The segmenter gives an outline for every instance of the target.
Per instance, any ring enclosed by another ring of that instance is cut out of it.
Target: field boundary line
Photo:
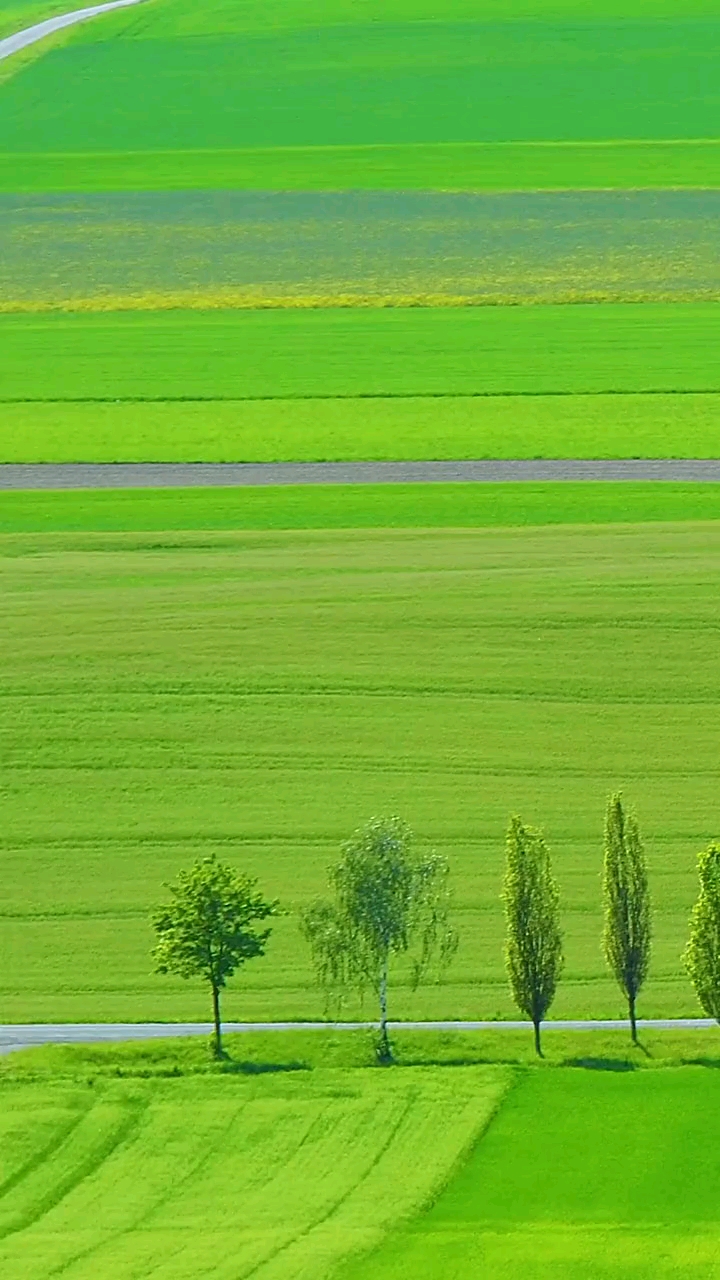
[[[144,2],[144,0],[108,0],[108,2],[76,10],[50,18],[19,31],[10,36],[0,40],[0,61],[5,59],[39,41],[49,35],[106,12]]]

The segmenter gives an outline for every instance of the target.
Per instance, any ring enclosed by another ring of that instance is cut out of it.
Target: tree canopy
[[[388,984],[391,957],[406,956],[410,963],[411,982],[417,987],[435,961],[441,971],[456,950],[457,938],[449,920],[448,861],[436,854],[415,855],[411,829],[399,817],[373,818],[344,844],[340,861],[328,874],[334,898],[315,901],[302,914],[301,927],[310,945],[314,966],[329,999],[340,998],[349,986],[363,993],[369,986],[378,1000],[380,1019],[379,1058],[390,1061],[391,1051],[388,1034]]]
[[[684,956],[686,967],[694,986],[701,1005],[707,1015],[720,1022],[720,844],[714,842],[698,855],[698,868],[700,883],[700,893],[692,912],[690,938]]]
[[[272,929],[255,930],[254,924],[277,913],[277,903],[266,901],[257,890],[257,881],[238,873],[212,855],[196,862],[189,870],[180,872],[175,884],[169,886],[172,902],[154,912],[152,922],[158,938],[153,954],[158,972],[176,974],[184,978],[199,977],[210,985],[213,999],[214,1049],[216,1054],[221,1055],[220,992],[238,968],[249,960],[263,955]]]
[[[608,801],[605,823],[605,845],[603,879],[605,922],[603,943],[606,960],[627,1000],[633,1042],[637,1042],[636,1009],[637,997],[646,979],[649,967],[651,943],[651,907],[645,858],[638,825],[633,815],[626,814],[620,796],[616,794]]]
[[[540,833],[524,826],[518,816],[510,820],[506,844],[506,868],[503,896],[506,914],[507,934],[505,953],[507,970],[514,999],[519,1008],[533,1022],[536,1051],[541,1055],[540,1024],[552,1003],[563,965],[562,938],[559,922],[559,894],[552,872],[549,852]]]

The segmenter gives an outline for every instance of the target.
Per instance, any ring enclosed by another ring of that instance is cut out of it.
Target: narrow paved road
[[[191,1036],[209,1036],[213,1030],[210,1023],[146,1024],[60,1024],[10,1025],[0,1026],[0,1055],[16,1050],[50,1044],[84,1044],[151,1040]],[[390,1030],[495,1032],[505,1030],[531,1030],[531,1024],[523,1021],[433,1021],[390,1023]],[[225,1033],[309,1031],[335,1030],[346,1031],[376,1028],[377,1024],[370,1022],[326,1023],[271,1022],[267,1023],[223,1023]],[[559,1020],[542,1023],[545,1031],[589,1031],[630,1030],[627,1020]],[[684,1018],[640,1020],[637,1027],[642,1030],[703,1030],[717,1027],[716,1021],[708,1019]]]
[[[140,3],[143,0],[110,0],[110,2],[77,10],[53,17],[0,40],[0,61],[14,54],[49,35],[77,23],[85,21],[104,12]]]
[[[472,482],[489,483],[561,481],[643,481],[720,483],[720,459],[661,459],[593,460],[563,459],[559,460],[510,460],[343,462],[224,463],[78,463],[0,464],[0,490],[35,490],[219,486],[233,487],[270,485],[454,483]]]

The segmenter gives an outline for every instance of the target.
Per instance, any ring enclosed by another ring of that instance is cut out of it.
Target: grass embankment
[[[0,4],[0,40],[55,15],[68,12],[72,9],[83,7],[80,3],[75,4],[72,0],[8,0],[3,0]]]
[[[239,533],[30,535],[4,539],[2,610],[4,724],[3,1007],[11,1020],[174,1019],[207,1018],[207,999],[200,987],[151,974],[148,911],[179,867],[212,848],[260,877],[264,891],[281,899],[291,913],[277,921],[266,959],[252,965],[227,994],[227,1018],[317,1017],[323,1010],[292,910],[325,888],[325,873],[343,838],[372,813],[398,811],[452,862],[461,948],[446,984],[411,994],[399,972],[391,1012],[395,1017],[506,1016],[513,1012],[503,971],[500,891],[505,826],[512,811],[544,826],[556,858],[566,933],[567,969],[554,1011],[558,1015],[618,1015],[622,1001],[605,971],[600,950],[599,874],[605,795],[619,784],[639,812],[648,847],[657,920],[653,971],[640,1011],[649,1016],[697,1011],[680,959],[696,888],[695,855],[720,826],[714,761],[717,732],[715,572],[720,525],[612,528]]]
[[[720,322],[720,304],[655,305],[376,310],[84,314],[0,317],[0,457],[3,461],[130,460],[277,460],[513,456],[717,456]]]

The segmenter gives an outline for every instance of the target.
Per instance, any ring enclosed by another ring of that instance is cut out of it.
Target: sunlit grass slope
[[[698,152],[694,141],[720,137],[720,118],[714,87],[720,50],[720,25],[714,5],[704,2],[678,9],[666,3],[605,4],[545,3],[403,3],[227,4],[191,5],[173,0],[160,0],[86,25],[58,49],[12,78],[0,94],[0,129],[3,140],[2,187],[136,186],[176,184],[187,154],[188,185],[298,187],[333,186],[462,187],[626,185],[632,171],[634,185],[717,184],[715,149]],[[561,148],[568,143],[615,143],[629,140],[643,144],[631,160],[620,150],[569,157]],[[472,145],[543,143],[543,154],[519,157],[472,149]],[[51,155],[64,157],[53,179]],[[27,153],[46,158],[29,169]],[[96,153],[107,153],[95,179]]]
[[[718,832],[716,576],[720,529],[716,524],[489,530],[167,533],[152,533],[9,536],[2,544],[3,808],[2,1003],[6,1020],[207,1018],[207,997],[199,986],[151,974],[149,911],[178,869],[212,848],[253,874],[290,912],[277,920],[266,960],[254,962],[228,992],[227,1017],[317,1017],[323,1010],[293,911],[320,891],[343,838],[373,813],[399,812],[452,863],[461,947],[446,983],[411,994],[400,971],[391,1010],[395,1016],[483,1017],[513,1012],[503,970],[500,891],[505,827],[511,811],[543,826],[555,852],[566,934],[567,968],[554,1013],[617,1017],[623,1004],[602,963],[599,876],[605,796],[618,785],[637,808],[647,840],[656,915],[654,959],[643,1014],[689,1014],[697,1008],[680,960],[696,886],[695,855]],[[422,492],[415,494],[417,523],[427,514]]]
[[[0,1267],[12,1280],[41,1280],[60,1272],[70,1280],[85,1280],[110,1273],[117,1280],[165,1276],[174,1280],[223,1279],[251,1274],[261,1280],[325,1280],[339,1259],[377,1243],[395,1223],[412,1214],[447,1178],[502,1096],[508,1078],[501,1068],[472,1068],[449,1073],[419,1069],[401,1076],[369,1071],[325,1071],[165,1080],[88,1081],[0,1085]]]
[[[720,1085],[716,1071],[686,1070],[629,1074],[595,1071],[533,1072],[520,1080],[468,1161],[430,1211],[416,1219],[369,1258],[340,1270],[341,1280],[460,1280],[471,1275],[510,1280],[585,1280],[589,1275],[607,1280],[690,1280],[720,1276],[720,1238],[715,1191],[720,1165],[718,1156]]]

